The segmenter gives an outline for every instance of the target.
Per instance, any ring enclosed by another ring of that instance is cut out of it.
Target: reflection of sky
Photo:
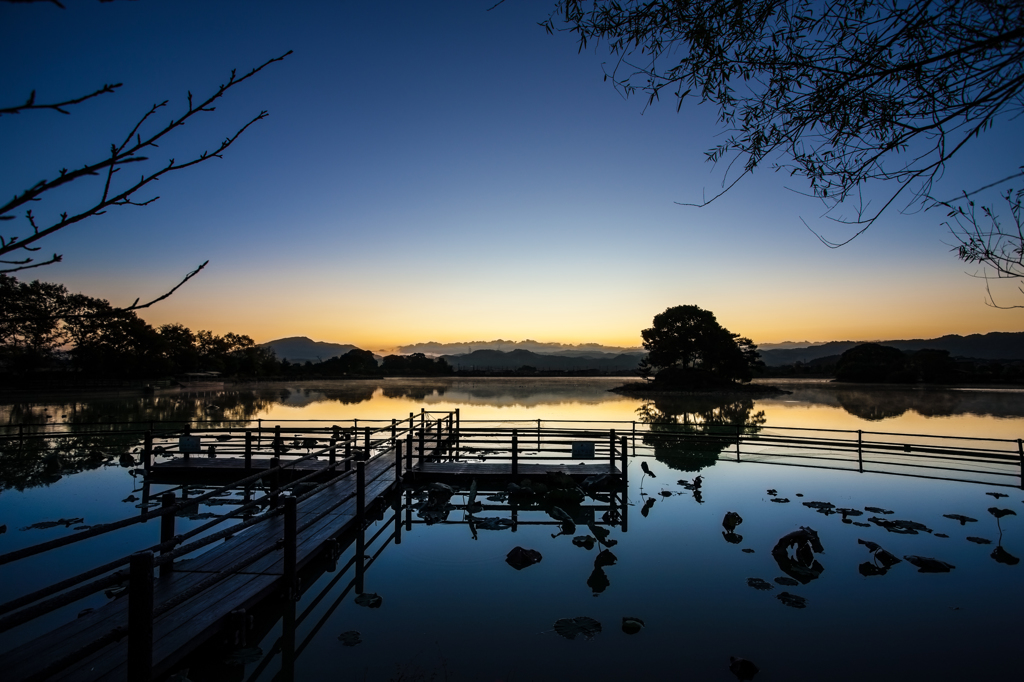
[[[551,10],[547,0],[518,0],[486,12],[493,0],[417,4],[312,2],[296,6],[273,2],[71,3],[64,12],[47,3],[0,6],[0,55],[6,65],[2,102],[21,102],[36,88],[39,101],[70,97],[106,82],[125,82],[121,92],[77,107],[71,117],[42,111],[3,118],[0,135],[6,162],[0,170],[0,185],[12,194],[64,168],[101,156],[152,103],[170,98],[168,113],[181,111],[186,93],[209,94],[236,66],[241,72],[291,48],[296,53],[220,101],[217,112],[191,124],[153,154],[156,164],[214,145],[263,108],[271,111],[220,160],[161,179],[156,206],[113,211],[68,230],[40,253],[62,250],[67,262],[32,274],[120,303],[158,294],[206,258],[210,268],[176,295],[143,314],[147,321],[250,334],[259,341],[294,335],[377,348],[432,339],[446,342],[499,337],[635,345],[654,314],[686,302],[713,310],[726,327],[760,341],[898,338],[1023,329],[1020,316],[982,306],[983,289],[951,255],[938,212],[901,216],[894,212],[850,246],[833,252],[820,245],[799,220],[803,218],[835,240],[849,231],[820,218],[819,204],[787,191],[787,179],[764,168],[720,202],[702,210],[677,206],[718,190],[724,171],[705,165],[702,152],[715,142],[714,110],[686,108],[678,115],[667,100],[643,112],[642,97],[623,101],[601,77],[606,54],[579,53],[570,35],[547,36],[536,24]],[[1019,130],[998,124],[947,171],[937,192],[946,197],[1016,171]],[[87,199],[73,189],[33,209],[45,221]]]

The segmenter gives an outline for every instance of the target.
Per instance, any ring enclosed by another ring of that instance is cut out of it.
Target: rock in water
[[[735,675],[738,680],[745,681],[753,680],[755,675],[759,672],[759,668],[751,661],[737,657],[730,657],[730,661],[729,670]]]
[[[505,562],[516,570],[521,570],[526,567],[539,563],[542,559],[542,555],[537,551],[516,546],[508,553]]]

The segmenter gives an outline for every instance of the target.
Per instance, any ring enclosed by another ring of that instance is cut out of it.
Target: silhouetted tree
[[[1024,279],[1024,217],[1021,212],[1024,190],[1010,190],[1005,191],[1001,197],[1009,211],[1009,225],[994,206],[980,206],[980,215],[974,201],[966,194],[958,199],[939,203],[949,210],[947,217],[951,219],[946,225],[958,243],[956,250],[959,257],[963,262],[982,266],[982,272],[974,275],[985,279],[989,305],[999,308],[1024,308],[1022,304],[1004,305],[997,303],[988,284],[989,278],[1002,279]],[[1024,286],[1018,285],[1018,290],[1024,294]]]
[[[649,365],[660,369],[655,379],[655,383],[692,383],[706,378],[747,381],[752,378],[752,366],[760,361],[755,344],[747,338],[742,338],[721,326],[711,312],[692,305],[670,307],[654,317],[653,326],[641,332],[644,347],[648,352],[646,359]]]
[[[838,218],[855,226],[855,234],[843,242],[821,241],[834,248],[865,231],[904,191],[926,201],[932,183],[969,140],[999,121],[1018,114],[1024,91],[1024,14],[1019,1],[971,0],[838,0],[829,3],[807,0],[558,0],[544,27],[575,33],[580,49],[603,43],[615,60],[605,76],[626,96],[641,91],[650,105],[668,93],[680,109],[686,98],[716,106],[726,136],[705,153],[708,160],[742,168],[740,176],[728,182],[724,191],[769,159],[774,169],[805,178],[811,192],[832,211],[849,199],[855,201],[855,218]],[[861,196],[866,185],[877,181],[896,184],[883,202],[870,209]]]
[[[63,257],[56,253],[41,262],[31,255],[53,240],[49,238],[61,231],[92,217],[122,206],[145,206],[157,200],[158,196],[140,199],[135,195],[167,174],[218,158],[254,123],[269,115],[263,110],[215,146],[183,160],[171,158],[164,164],[147,167],[148,155],[159,146],[168,144],[173,133],[199,114],[213,112],[215,103],[229,90],[254,76],[272,63],[282,61],[290,52],[269,60],[240,77],[233,69],[228,80],[206,99],[195,103],[189,91],[186,109],[164,126],[151,127],[156,115],[168,104],[167,100],[155,104],[127,131],[122,141],[110,144],[109,152],[72,170],[62,167],[52,177],[36,182],[0,206],[0,222],[15,220],[15,213],[25,209],[23,227],[19,230],[10,228],[0,235],[0,274],[16,272],[60,262]],[[53,191],[79,181],[97,177],[103,179],[96,196],[84,209],[53,211],[53,217],[38,217],[29,206],[53,197]],[[47,110],[69,115],[70,108],[87,100],[115,93],[123,84],[115,83],[60,101],[37,102],[35,89],[29,94],[23,104],[0,107],[0,116]],[[168,297],[207,265],[207,260],[189,273],[176,285],[164,294],[143,304],[138,298],[132,305],[109,310],[136,310],[146,308]],[[118,176],[117,172],[128,167],[135,171],[130,175]],[[7,2],[22,2],[34,0],[7,0]],[[17,160],[4,159],[8,165]]]

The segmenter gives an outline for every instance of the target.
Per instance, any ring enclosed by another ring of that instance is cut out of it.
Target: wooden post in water
[[[396,482],[400,482],[402,478],[402,462],[403,458],[402,449],[402,444],[401,440],[395,440],[395,478]]]
[[[858,462],[859,468],[859,472],[863,473],[863,467],[862,444],[862,430],[857,431],[858,436],[857,443]]]
[[[1020,465],[1019,475],[1020,481],[1020,488],[1024,491],[1024,439],[1019,439],[1017,440]]]
[[[511,442],[512,454],[511,475],[518,475],[518,441],[517,430],[513,428]]]
[[[740,443],[742,436],[742,426],[738,424],[736,426],[736,458],[739,463],[741,457],[740,450]]]
[[[411,532],[412,528],[412,503],[411,505],[412,494],[412,490],[405,490],[405,525],[406,531]]]
[[[454,434],[454,444],[456,456],[457,460],[461,453],[461,435],[460,412],[459,408],[456,408],[454,412],[455,417]]]
[[[395,544],[397,545],[401,544],[402,534],[402,522],[401,511],[402,507],[401,500],[402,502],[401,494],[396,494],[393,501],[392,506],[394,514],[394,528]]]
[[[424,457],[425,439],[425,432],[421,424],[419,432],[418,457],[418,463],[422,466]]]
[[[622,468],[621,466],[623,483],[628,482],[627,473],[628,443],[627,437],[624,434],[621,438],[621,458]]]
[[[616,439],[615,430],[611,428],[609,436],[609,461],[610,469],[613,470],[615,466],[616,456]]]
[[[130,562],[129,596],[128,605],[128,644],[127,679],[134,681],[147,682],[152,679],[153,647],[153,586],[154,560],[152,551],[144,551],[131,555]]]
[[[187,437],[191,435],[191,431],[190,424],[186,423],[183,428],[183,435]],[[190,453],[186,451],[181,454],[183,454],[183,458],[187,463],[190,457]]]
[[[337,449],[336,445],[337,441],[337,431],[335,430],[330,440],[329,453],[329,465],[333,465],[336,464],[336,453]]]
[[[146,431],[144,436],[143,453],[143,465],[144,471],[149,472],[152,465],[153,454],[153,434],[151,429]]]
[[[250,472],[252,468],[252,434],[251,430],[245,430],[245,442],[244,463],[246,472]]]
[[[291,495],[284,498],[284,543],[283,566],[284,582],[283,591],[285,599],[293,601],[297,598],[297,582],[296,578],[297,564],[297,499]]]
[[[363,455],[361,459],[364,461],[368,461],[370,457],[370,450],[371,446],[370,437],[370,427],[364,427],[364,450]]]
[[[361,524],[364,517],[365,509],[365,461],[359,459],[356,463],[356,515]]]
[[[420,421],[421,429],[425,429],[425,408],[421,408],[420,419]]]
[[[175,515],[170,513],[165,513],[161,518],[160,542],[162,545],[172,540],[175,533]],[[175,505],[175,494],[172,492],[166,492],[161,495],[161,508],[165,510]],[[173,571],[173,561],[169,561],[161,565],[160,572],[160,576],[169,576]],[[173,548],[168,547],[161,549],[161,554],[165,554],[171,552]]]

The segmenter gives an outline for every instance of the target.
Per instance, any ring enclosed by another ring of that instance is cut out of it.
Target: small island
[[[763,367],[756,345],[750,339],[729,331],[718,322],[713,313],[694,305],[682,305],[669,308],[654,317],[652,327],[642,330],[643,346],[648,353],[641,362],[638,373],[645,381],[628,383],[610,390],[617,393],[636,396],[650,396],[670,394],[690,394],[741,395],[746,396],[784,394],[788,392],[773,386],[750,383],[756,370]]]

